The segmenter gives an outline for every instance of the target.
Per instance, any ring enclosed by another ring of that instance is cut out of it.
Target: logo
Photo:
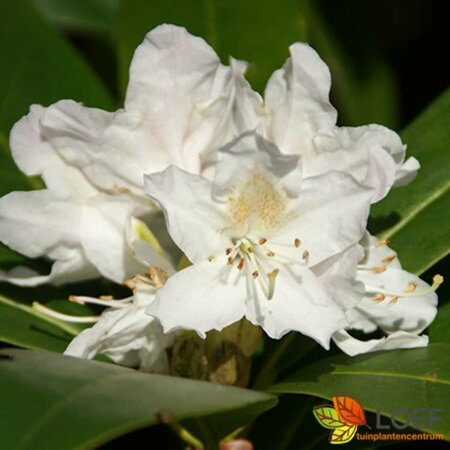
[[[313,414],[321,426],[331,430],[328,441],[332,444],[344,444],[350,442],[354,437],[359,426],[367,426],[364,410],[360,404],[353,398],[346,396],[332,396],[333,405],[326,405],[314,407]]]
[[[363,408],[360,403],[351,397],[343,395],[332,396],[333,405],[325,405],[313,407],[313,414],[321,426],[330,430],[329,439],[329,444],[344,444],[350,442],[356,435],[356,440],[375,441],[445,440],[444,434],[429,434],[425,432],[408,432],[407,427],[431,429],[435,428],[435,423],[443,419],[442,414],[443,410],[439,408],[425,408],[421,407],[409,408],[396,408],[391,411],[391,425],[381,422],[381,412],[376,410],[376,419],[375,432],[356,433],[360,425],[372,429],[367,423]]]

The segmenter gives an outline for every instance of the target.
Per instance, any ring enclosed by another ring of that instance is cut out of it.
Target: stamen
[[[440,275],[438,274],[433,277],[433,284],[429,288],[421,289],[415,289],[408,290],[411,285],[403,292],[392,291],[388,289],[366,285],[365,288],[367,292],[377,293],[400,298],[405,297],[419,297],[427,295],[435,291],[442,283],[445,279]]]
[[[269,251],[265,254],[269,257],[274,257],[275,255],[276,254],[272,251]]]
[[[228,264],[233,265],[234,263],[234,258],[230,256],[228,259]]]
[[[388,256],[383,259],[382,262],[387,264],[393,261],[396,257],[396,255],[394,254],[389,256]]]
[[[255,279],[259,276],[259,272],[256,270],[252,273],[252,277]]]
[[[242,270],[244,266],[244,262],[245,262],[244,258],[240,257],[240,260],[237,266],[238,271],[239,270]]]
[[[375,247],[379,248],[380,247],[388,245],[391,242],[387,239],[382,239],[384,240],[379,240],[375,243]]]
[[[378,303],[379,302],[384,301],[386,297],[384,297],[386,296],[381,294],[377,294],[372,297],[372,299],[373,301]]]
[[[120,308],[127,307],[127,303],[131,301],[132,297],[120,300],[113,300],[112,296],[103,296],[99,298],[95,298],[91,297],[70,295],[69,297],[69,301],[82,305],[84,305],[88,303],[92,304],[96,304],[104,306],[116,308]]]
[[[309,255],[309,251],[305,250],[303,253],[302,257],[305,261],[307,259]]]
[[[277,268],[268,274],[269,283],[269,287],[268,289],[267,296],[268,300],[271,300],[273,297],[275,288],[275,284],[276,278],[279,272],[279,269]]]
[[[300,247],[301,243],[301,240],[297,238],[294,240],[294,244],[296,248]]]
[[[267,239],[265,238],[260,238],[258,242],[260,246],[261,245],[264,245],[267,241]]]
[[[111,295],[101,295],[100,294],[99,299],[104,300],[113,300],[113,296]]]
[[[33,302],[32,307],[35,310],[46,315],[66,322],[79,323],[94,323],[99,320],[100,316],[74,316],[61,313],[46,307],[38,302]]]
[[[377,273],[382,273],[386,271],[387,270],[387,266],[383,265],[383,266],[374,267],[370,270],[372,270],[372,272]]]
[[[228,255],[232,252],[232,248],[227,248],[225,251],[226,255]]]

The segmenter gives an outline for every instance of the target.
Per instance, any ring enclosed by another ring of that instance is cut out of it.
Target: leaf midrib
[[[430,195],[424,200],[418,204],[405,215],[399,223],[384,232],[380,233],[380,237],[384,239],[390,238],[399,232],[403,228],[407,226],[413,219],[431,204],[439,199],[439,198],[444,196],[446,192],[450,185],[450,182],[446,181],[442,185],[437,187],[434,192]]]

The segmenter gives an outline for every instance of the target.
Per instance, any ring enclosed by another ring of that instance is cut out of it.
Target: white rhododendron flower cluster
[[[232,59],[226,67],[205,41],[176,26],[163,25],[150,32],[134,54],[124,108],[113,113],[87,107],[68,99],[47,107],[36,105],[12,129],[10,143],[15,162],[25,174],[41,176],[47,188],[29,192],[13,192],[0,199],[0,241],[29,257],[46,257],[54,262],[49,274],[41,275],[21,266],[0,274],[1,280],[29,287],[44,283],[62,284],[102,276],[132,288],[132,296],[122,299],[74,297],[75,302],[107,305],[93,327],[85,330],[71,342],[65,353],[89,359],[103,352],[119,363],[151,371],[167,371],[166,352],[179,330],[194,330],[203,338],[210,330],[220,330],[244,318],[277,340],[292,330],[310,337],[328,349],[332,340],[349,355],[384,349],[419,347],[428,343],[423,331],[436,316],[437,297],[434,291],[442,280],[438,275],[431,286],[402,269],[395,252],[365,230],[371,205],[385,197],[391,188],[412,181],[420,165],[414,158],[405,159],[406,147],[395,132],[377,124],[352,128],[336,126],[337,113],[329,100],[331,81],[329,69],[312,48],[300,42],[290,46],[290,59],[269,78],[263,98],[252,90],[244,76],[246,63]],[[348,333],[352,330],[384,332],[380,339],[360,340]],[[42,311],[59,316],[42,305],[35,306]]]

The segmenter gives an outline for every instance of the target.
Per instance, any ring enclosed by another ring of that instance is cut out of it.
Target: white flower
[[[115,362],[119,364],[131,367],[136,367],[143,371],[164,373],[168,373],[168,361],[166,350],[173,342],[173,336],[169,334],[163,334],[160,324],[145,313],[145,309],[154,300],[156,289],[148,285],[144,288],[137,289],[133,296],[122,300],[98,299],[87,297],[71,297],[72,301],[83,304],[88,303],[99,304],[108,306],[97,319],[95,325],[82,331],[79,335],[74,338],[65,351],[65,355],[88,359],[92,359],[99,354],[105,354]],[[62,315],[48,309],[40,305],[33,306],[42,312],[64,320],[83,320],[83,315],[79,318]]]
[[[329,69],[316,52],[306,44],[296,43],[290,47],[291,56],[282,68],[274,72],[267,84],[264,97],[255,113],[260,117],[259,132],[278,146],[282,153],[302,155],[304,177],[321,174],[331,170],[338,170],[351,174],[359,181],[375,188],[372,202],[378,201],[385,196],[392,186],[406,184],[412,180],[420,166],[416,158],[410,158],[405,162],[405,147],[396,133],[383,126],[373,124],[359,127],[336,127],[337,113],[329,101],[331,78]]]
[[[171,166],[161,173],[146,176],[146,192],[159,203],[165,214],[169,232],[176,243],[185,253],[193,265],[171,277],[158,292],[156,300],[148,307],[148,312],[160,320],[166,332],[181,328],[194,329],[202,336],[210,329],[220,330],[244,316],[254,324],[261,325],[270,336],[278,338],[293,329],[312,337],[326,347],[332,333],[344,326],[343,310],[335,304],[310,268],[315,265],[358,242],[364,232],[372,191],[360,185],[351,177],[343,173],[332,171],[319,176],[302,179],[299,157],[282,155],[276,147],[254,133],[247,133],[220,150],[214,182]]]
[[[350,355],[388,349],[422,347],[428,344],[428,337],[421,334],[435,318],[437,311],[437,296],[434,292],[441,283],[443,278],[439,275],[435,276],[431,287],[426,283],[416,276],[402,269],[395,252],[386,245],[386,241],[379,240],[367,234],[362,241],[364,248],[364,255],[358,266],[356,279],[364,285],[365,294],[362,301],[352,308],[347,310],[346,316],[350,326],[347,328],[370,333],[379,329],[387,336],[377,339],[371,339],[367,341],[362,341],[352,337],[346,330],[340,330],[333,335],[334,342],[344,351]]]
[[[124,109],[112,113],[84,106],[71,100],[63,100],[47,108],[36,105],[13,128],[10,142],[13,156],[20,169],[28,175],[41,175],[48,189],[31,192],[13,192],[0,200],[0,240],[12,248],[30,257],[46,256],[55,261],[49,275],[40,276],[25,268],[17,268],[9,273],[0,273],[0,279],[23,285],[34,285],[44,282],[61,283],[96,277],[100,274],[119,283],[140,268],[125,238],[132,215],[151,222],[156,210],[155,205],[143,194],[143,174],[162,170],[172,163],[198,174],[205,164],[201,156],[237,135],[241,122],[235,118],[235,111],[254,111],[246,104],[257,100],[244,78],[245,63],[231,59],[231,67],[223,66],[216,54],[202,39],[189,35],[184,29],[164,24],[150,32],[136,51],[130,70],[130,78]],[[254,125],[250,114],[246,114],[246,128]],[[247,95],[237,95],[247,91]]]

